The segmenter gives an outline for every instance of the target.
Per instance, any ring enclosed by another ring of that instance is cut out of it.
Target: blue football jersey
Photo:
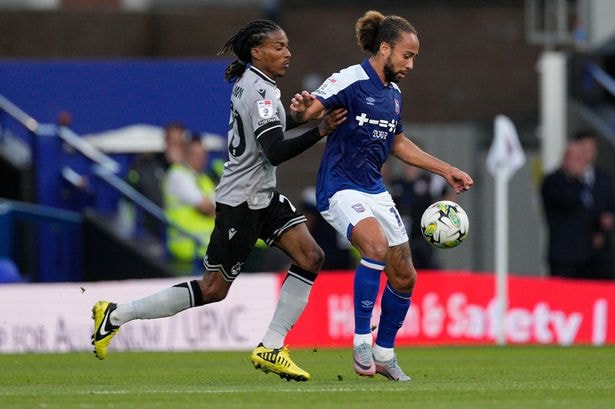
[[[381,173],[381,167],[389,155],[395,136],[404,131],[401,119],[401,91],[394,82],[385,87],[367,59],[361,64],[353,65],[332,75],[314,92],[314,96],[328,109],[342,107],[347,109],[347,120],[329,135],[317,177],[317,205],[319,212],[329,208],[328,199],[339,190],[350,189],[371,193],[380,193],[386,190]]]

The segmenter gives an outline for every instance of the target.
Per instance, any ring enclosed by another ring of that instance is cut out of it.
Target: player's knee
[[[213,285],[215,286],[209,286],[205,288],[201,287],[203,298],[205,304],[213,303],[221,301],[226,298],[228,292],[228,288],[224,287],[220,287]]]
[[[389,278],[389,282],[393,289],[400,292],[405,293],[412,293],[413,290],[416,283],[417,277],[416,271],[413,267],[404,272],[404,274],[399,274]]]
[[[364,256],[373,260],[386,260],[387,256],[388,248],[388,243],[384,242],[376,241],[371,241],[362,247],[363,249]]]
[[[324,262],[324,256],[325,258],[324,251],[318,246],[313,246],[305,255],[305,266],[301,266],[309,271],[314,272],[318,272],[321,268]]]

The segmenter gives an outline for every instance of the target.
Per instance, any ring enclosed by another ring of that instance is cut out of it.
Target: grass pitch
[[[615,408],[615,347],[537,347],[454,347],[397,349],[400,363],[414,381],[407,383],[394,383],[382,377],[362,378],[353,374],[351,350],[299,350],[291,351],[296,362],[311,373],[313,380],[303,383],[287,382],[272,374],[265,374],[252,368],[248,352],[146,353],[110,353],[106,360],[99,362],[91,353],[0,355],[0,408],[41,408],[45,409],[62,408],[250,408],[283,409],[404,408],[487,408],[492,409],[547,408]]]

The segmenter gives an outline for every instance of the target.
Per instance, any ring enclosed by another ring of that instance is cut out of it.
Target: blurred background
[[[188,267],[174,263],[164,245],[164,227],[169,225],[161,208],[138,192],[130,182],[129,170],[139,154],[162,151],[163,126],[178,120],[194,135],[200,136],[209,153],[207,166],[213,170],[225,157],[230,85],[223,81],[224,69],[231,59],[216,53],[239,28],[252,19],[267,18],[278,21],[287,33],[293,55],[289,73],[278,81],[284,102],[300,89],[314,90],[329,74],[365,59],[354,38],[354,23],[367,9],[403,16],[418,29],[421,47],[413,72],[400,84],[406,133],[429,152],[471,173],[476,187],[456,199],[468,213],[471,227],[468,240],[456,249],[435,251],[440,269],[485,272],[494,271],[494,181],[484,164],[494,133],[494,117],[502,113],[514,122],[526,157],[525,164],[509,182],[510,272],[521,275],[546,276],[546,223],[540,198],[542,176],[559,166],[568,137],[580,129],[591,129],[599,138],[598,164],[613,175],[615,166],[615,2],[607,0],[454,0],[391,1],[339,0],[0,0],[0,256],[25,281],[81,281],[200,274],[199,257]],[[313,184],[324,144],[320,144],[278,168],[278,188],[297,205],[306,205],[305,188]],[[276,271],[285,269],[283,256],[256,251],[250,267],[255,271]],[[148,234],[143,223],[148,217],[163,226],[160,234]],[[403,166],[392,160],[387,169],[392,180],[403,172]]]

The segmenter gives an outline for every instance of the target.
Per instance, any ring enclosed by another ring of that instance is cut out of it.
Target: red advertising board
[[[615,283],[607,282],[511,276],[509,280],[509,304],[505,315],[506,341],[511,344],[591,344],[598,345],[615,343]],[[420,272],[409,312],[397,338],[396,345],[470,344],[487,344],[495,342],[497,323],[496,303],[494,293],[494,275],[484,273],[426,271]],[[319,275],[313,288],[308,306],[297,324],[287,338],[287,343],[294,347],[346,347],[351,345],[354,327],[353,320],[353,272],[324,272]],[[374,311],[374,325],[378,324],[379,306],[378,302]],[[381,290],[384,283],[383,275]]]

